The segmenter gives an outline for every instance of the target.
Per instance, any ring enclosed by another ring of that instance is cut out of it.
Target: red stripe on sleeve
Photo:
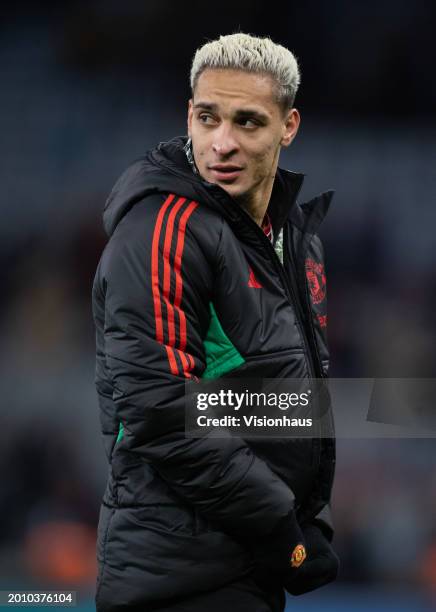
[[[175,196],[170,194],[162,206],[158,214],[153,234],[152,243],[152,263],[151,261],[152,289],[156,329],[156,340],[162,344],[164,339],[163,332],[162,308],[161,305],[159,285],[159,269],[158,265],[159,247],[160,234],[165,213]]]
[[[178,311],[180,323],[180,343],[179,347],[181,351],[185,351],[187,341],[186,332],[186,318],[184,312],[180,307],[183,290],[183,281],[181,273],[182,256],[183,254],[184,244],[186,225],[189,218],[198,205],[198,202],[192,201],[183,213],[181,217],[178,230],[176,250],[174,260],[174,269],[176,280],[175,290],[174,309]]]
[[[180,198],[172,208],[167,221],[163,254],[164,265],[163,286],[163,298],[167,307],[168,321],[168,344],[173,347],[175,346],[175,333],[174,310],[173,305],[169,302],[170,292],[170,253],[175,217],[186,200],[186,198]]]
[[[173,348],[167,345],[165,345],[165,346],[167,353],[168,359],[170,366],[171,373],[174,375],[178,375],[178,368]]]
[[[178,349],[178,353],[180,357],[182,363],[184,375],[188,378],[192,378],[189,372],[190,368],[188,361],[187,354],[179,350]]]
[[[179,356],[182,363],[183,370],[185,377],[192,379],[193,377],[191,373],[190,373],[194,366],[195,365],[194,360],[191,354],[181,351],[182,350],[177,350]]]

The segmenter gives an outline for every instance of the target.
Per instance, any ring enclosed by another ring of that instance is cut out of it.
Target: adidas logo
[[[253,288],[262,288],[262,286],[257,280],[251,267],[249,267],[249,272],[248,287]]]

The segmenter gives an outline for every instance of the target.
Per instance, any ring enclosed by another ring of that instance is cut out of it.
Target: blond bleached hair
[[[300,70],[296,59],[292,52],[281,45],[275,43],[269,38],[261,38],[242,33],[236,33],[223,36],[216,40],[206,43],[196,51],[193,59],[190,76],[191,89],[193,94],[200,74],[206,69],[228,69],[239,70],[268,75],[276,82],[276,97],[278,102],[285,110],[293,107],[296,95],[300,82]]]

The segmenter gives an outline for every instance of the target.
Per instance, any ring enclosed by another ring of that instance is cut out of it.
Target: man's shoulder
[[[146,225],[150,229],[166,227],[179,226],[194,233],[198,232],[211,234],[220,232],[224,221],[223,215],[208,206],[198,198],[189,197],[175,192],[157,192],[148,194],[132,205],[118,225],[127,226],[129,230]]]
[[[121,255],[136,252],[141,257],[147,257],[153,252],[168,253],[168,257],[176,257],[177,252],[183,252],[183,257],[192,259],[193,263],[199,263],[204,255],[210,260],[214,259],[221,236],[224,221],[222,216],[200,201],[183,196],[176,193],[152,193],[134,203],[119,222],[109,240],[105,252],[106,257],[112,259]]]

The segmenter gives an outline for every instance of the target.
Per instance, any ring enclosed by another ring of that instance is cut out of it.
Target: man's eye
[[[202,114],[199,115],[199,121],[204,124],[209,125],[211,125],[216,122],[215,121],[213,117],[211,115],[202,113],[204,114]]]
[[[242,127],[249,128],[253,129],[259,126],[259,123],[252,119],[245,118],[240,120],[239,123]]]

